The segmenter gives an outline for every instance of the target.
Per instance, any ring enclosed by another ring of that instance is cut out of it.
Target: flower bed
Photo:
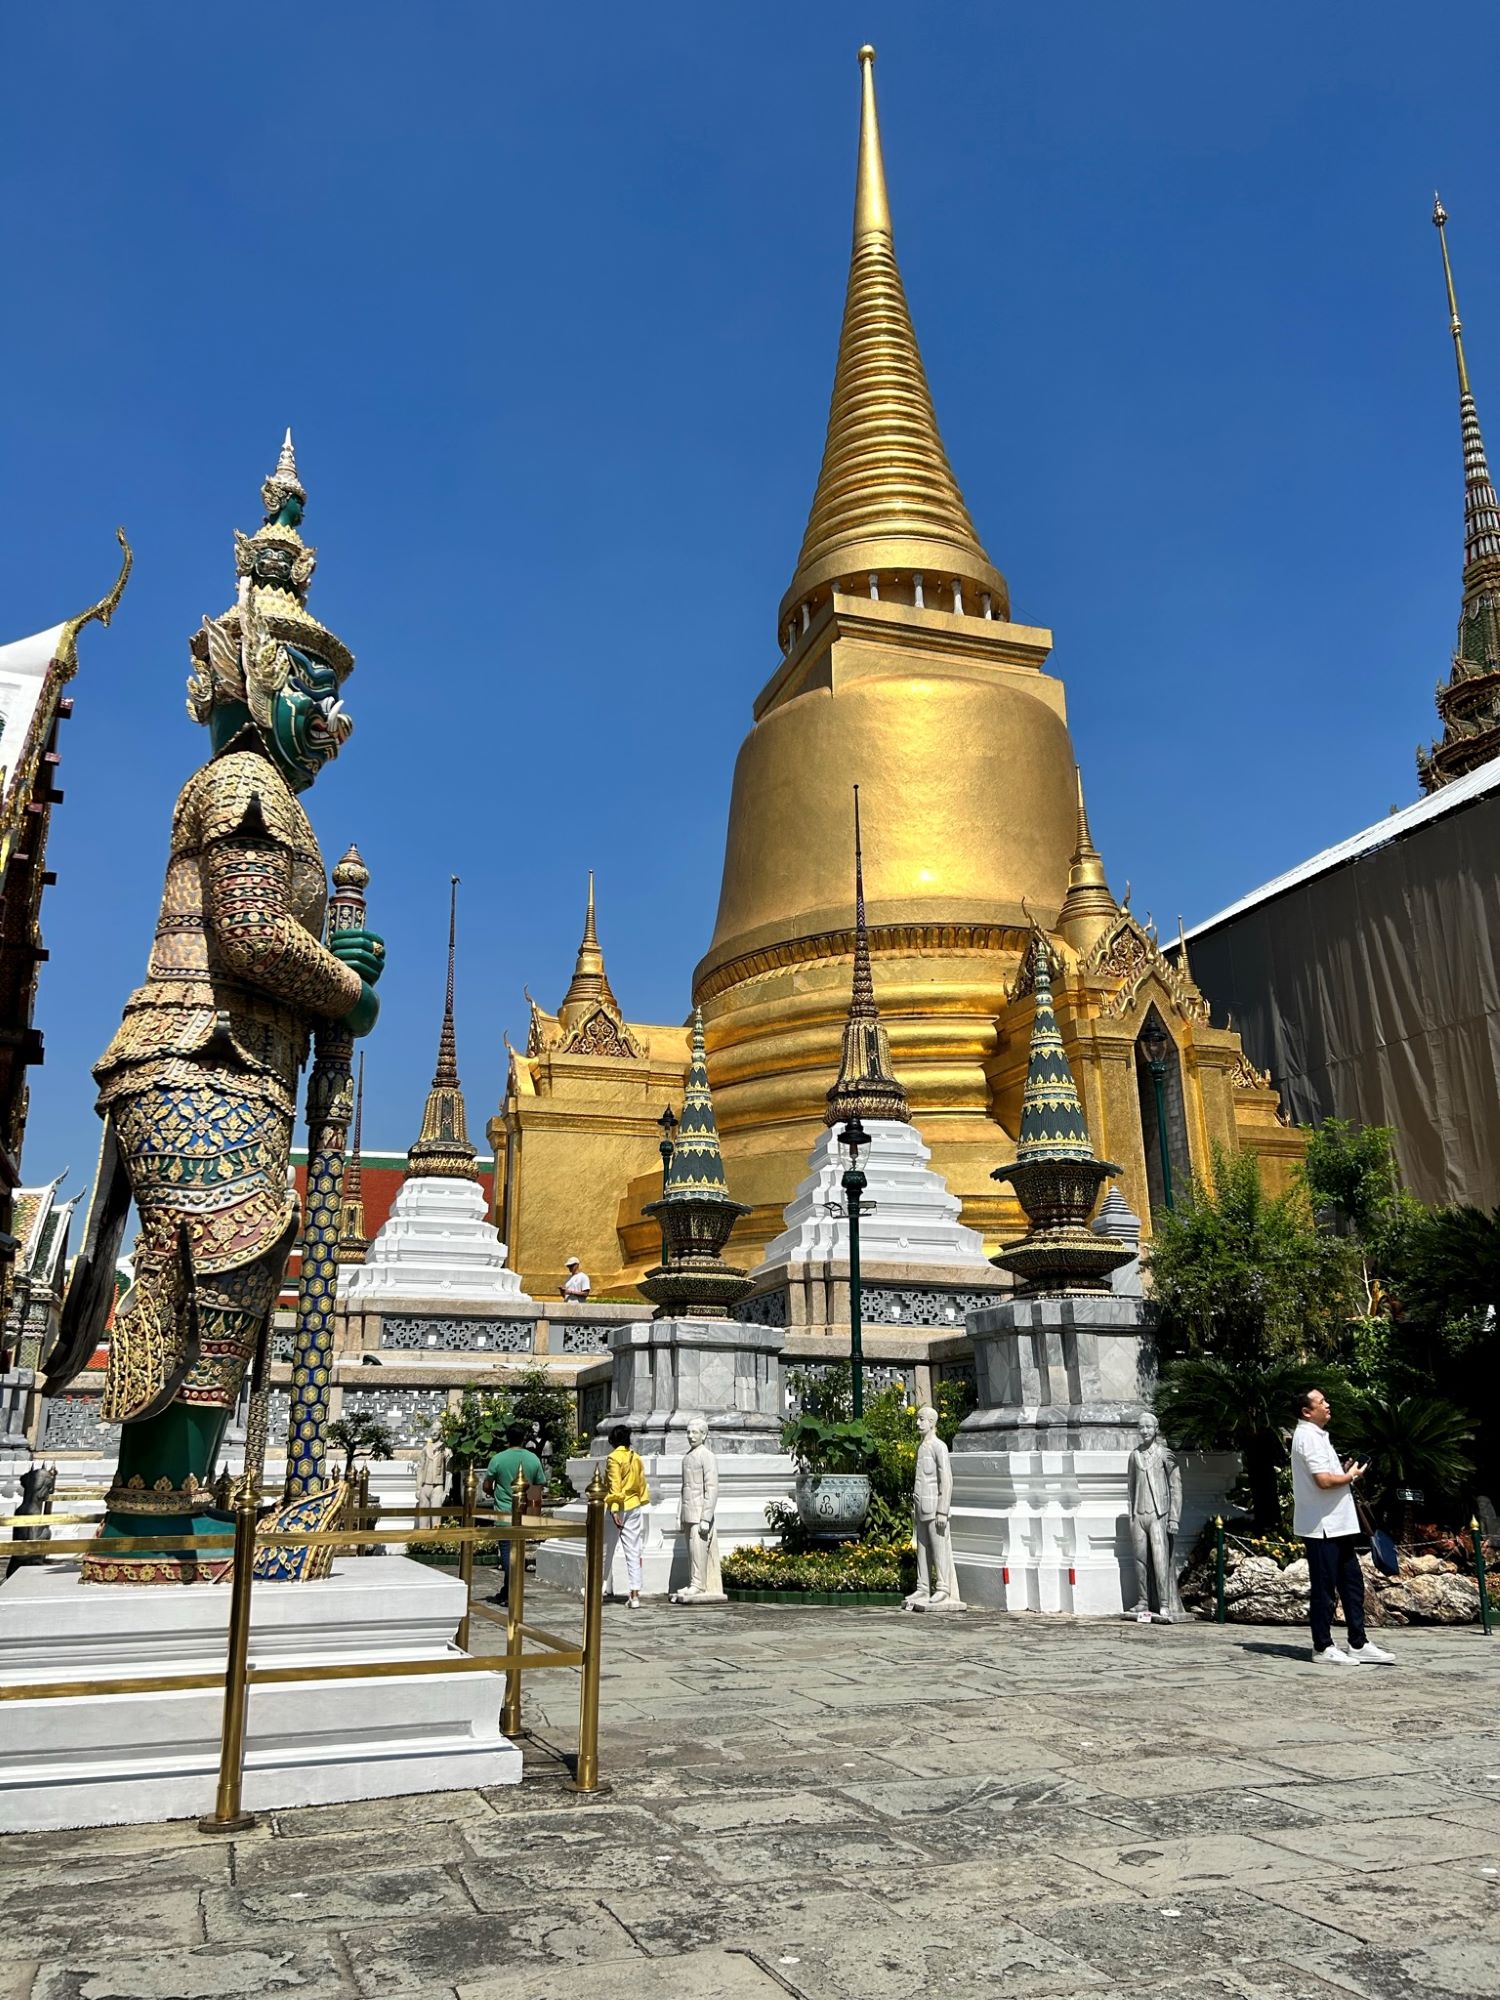
[[[731,1597],[745,1601],[773,1601],[793,1597],[805,1602],[897,1602],[915,1586],[915,1553],[909,1542],[894,1540],[848,1544],[794,1553],[771,1547],[743,1547],[728,1554],[723,1565],[725,1588]]]

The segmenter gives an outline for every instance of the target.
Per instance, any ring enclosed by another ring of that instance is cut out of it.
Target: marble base
[[[742,1546],[763,1544],[773,1539],[764,1511],[771,1502],[791,1503],[796,1471],[789,1454],[765,1451],[727,1452],[714,1440],[720,1484],[716,1520],[721,1557]],[[642,1595],[663,1598],[691,1584],[691,1560],[686,1533],[679,1526],[682,1463],[686,1450],[685,1436],[676,1451],[641,1452],[651,1498],[645,1516]],[[585,1554],[581,1541],[540,1542],[537,1551],[538,1580],[582,1593]],[[568,1475],[581,1494],[601,1461],[596,1456],[569,1460]],[[617,1549],[606,1585],[622,1597],[627,1591],[623,1556]],[[580,1500],[560,1510],[560,1519],[581,1521],[587,1512]]]
[[[1129,1532],[1127,1482],[1128,1444],[1108,1450],[954,1451],[951,1532],[961,1595],[969,1603],[995,1609],[1119,1617],[1136,1602],[1136,1576]],[[1235,1454],[1179,1454],[1185,1510],[1174,1548],[1179,1574],[1205,1521],[1221,1510],[1240,1472]]]
[[[522,1753],[498,1731],[504,1676],[488,1673],[274,1684],[250,1690],[243,1800],[254,1811],[520,1782]],[[223,1692],[212,1689],[99,1695],[0,1702],[0,1832],[138,1823],[203,1815],[214,1807]],[[149,1672],[223,1671],[228,1588],[82,1585],[74,1565],[22,1569],[0,1588],[0,1681],[115,1680]],[[370,1662],[450,1657],[465,1594],[459,1581],[397,1555],[341,1561],[323,1582],[256,1585],[252,1601],[252,1662],[283,1664]]]

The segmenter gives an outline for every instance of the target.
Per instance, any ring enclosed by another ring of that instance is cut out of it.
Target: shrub
[[[722,1566],[726,1585],[737,1589],[838,1594],[910,1591],[915,1586],[915,1553],[910,1545],[894,1541],[867,1541],[804,1552],[773,1548],[742,1547],[728,1554]]]

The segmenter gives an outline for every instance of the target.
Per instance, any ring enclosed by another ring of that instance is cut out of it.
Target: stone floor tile
[[[1107,1757],[1090,1754],[1085,1764],[1063,1766],[1062,1775],[1080,1782],[1093,1791],[1118,1795],[1132,1801],[1155,1801],[1178,1793],[1203,1793],[1219,1790],[1243,1791],[1254,1787],[1287,1783],[1286,1773],[1274,1765],[1249,1757],[1226,1757],[1221,1753],[1216,1756],[1185,1754]]]
[[[663,1815],[681,1834],[723,1834],[754,1828],[798,1825],[820,1827],[858,1821],[867,1817],[854,1803],[838,1794],[796,1790],[778,1794],[702,1795],[666,1809]]]
[[[412,1995],[436,1984],[462,1985],[528,1964],[576,1966],[598,1960],[628,1960],[642,1955],[628,1932],[598,1900],[548,1895],[531,1902],[516,1898],[505,1910],[487,1914],[445,1915],[404,1924],[342,1931],[340,1935],[362,1993],[372,2000],[386,2000],[391,1994]],[[622,1972],[622,1993],[629,1982]]]
[[[806,2000],[912,2000],[912,1994],[943,1996],[943,2000],[996,2000],[996,1996],[1038,1996],[1094,1988],[1107,2000],[1102,1979],[1078,1959],[1012,1922],[997,1905],[983,1903],[957,1917],[941,1892],[929,1889],[851,1890],[779,1885],[772,1896],[763,1884],[720,1891],[688,1882],[640,1895],[627,1891],[606,1900],[654,1957],[712,1944],[743,1943]]]
[[[1340,1871],[1331,1878],[1317,1875],[1258,1887],[1252,1893],[1265,1902],[1312,1917],[1367,1945],[1401,1947],[1447,1936],[1487,1937],[1500,1964],[1500,1866],[1488,1876],[1478,1859],[1403,1867],[1398,1864],[1377,1872]]]
[[[459,1986],[458,2000],[620,2000],[627,1991],[629,2000],[783,2000],[789,1988],[748,1953],[710,1949],[631,1965],[625,1982],[617,1966],[569,1968],[560,1971],[546,1968],[504,1974]]]
[[[211,1946],[192,1952],[171,1951],[118,1955],[98,1947],[40,1967],[30,2000],[282,2000],[348,2000],[349,1988],[327,1953],[268,1943],[260,1948]]]
[[[930,1858],[917,1839],[901,1837],[901,1831],[887,1823],[853,1821],[819,1826],[762,1826],[742,1828],[718,1838],[691,1839],[683,1842],[691,1867],[703,1869],[712,1879],[726,1883],[813,1882],[855,1878],[865,1871],[867,1880],[893,1872],[908,1874]],[[670,1871],[658,1869],[657,1878]]]
[[[1028,1814],[1080,1803],[1090,1797],[1089,1787],[1051,1772],[1020,1782],[995,1779],[975,1764],[968,1777],[841,1782],[836,1789],[865,1810],[886,1818],[922,1824],[931,1818],[981,1810],[987,1817]]]
[[[1468,1826],[1456,1820],[1411,1816],[1403,1816],[1344,1823],[1335,1829],[1325,1825],[1300,1828],[1267,1829],[1261,1840],[1322,1861],[1335,1857],[1341,1866],[1358,1870],[1381,1870],[1396,1865],[1480,1857],[1500,1863],[1500,1835],[1486,1828]]]
[[[27,1859],[7,1841],[0,1842],[0,1930],[6,1926],[14,1913],[42,1901],[55,1903],[62,1898],[108,1902],[125,1890],[132,1894],[148,1889],[155,1894],[227,1886],[232,1878],[232,1850],[229,1841],[197,1837],[195,1846],[168,1845],[159,1852],[121,1853],[112,1848],[95,1849],[93,1831],[74,1834],[72,1850],[45,1860],[35,1855]]]
[[[1129,1842],[1112,1841],[1106,1822],[1096,1822],[1104,1840],[1069,1841],[1056,1849],[1065,1857],[1149,1896],[1176,1896],[1213,1885],[1239,1889],[1253,1882],[1285,1880],[1306,1872],[1308,1862],[1291,1850],[1271,1844],[1274,1834],[1257,1837],[1229,1834]]]
[[[441,1867],[386,1868],[351,1873],[331,1879],[319,1876],[269,1881],[248,1889],[211,1890],[200,1901],[209,1944],[227,1939],[262,1940],[293,1926],[325,1926],[332,1929],[360,1923],[381,1923],[451,1909],[471,1914],[473,1906],[460,1881]]]
[[[205,1941],[197,1889],[160,1891],[150,1887],[136,1894],[125,1881],[110,1885],[118,1892],[106,1898],[76,1893],[7,1910],[0,1922],[0,1961],[53,1961],[82,1950],[106,1962],[118,1953],[128,1954],[153,1947],[196,1946]]]
[[[532,1813],[513,1824],[497,1818],[485,1826],[468,1828],[462,1875],[481,1909],[500,1908],[494,1878],[500,1877],[500,1893],[513,1894],[519,1885],[524,1901],[538,1901],[559,1890],[598,1890],[618,1886],[622,1856],[630,1856],[630,1865],[649,1874],[661,1867],[683,1864],[684,1850],[678,1830],[665,1816],[612,1800],[589,1813]]]
[[[1187,1836],[1315,1826],[1318,1822],[1312,1813],[1294,1797],[1270,1792],[1216,1790],[1197,1793],[1170,1794],[1160,1799],[1147,1797],[1131,1798],[1097,1794],[1081,1802],[1083,1811],[1112,1826],[1118,1826],[1138,1839],[1158,1840]]]
[[[1317,1964],[1318,1974],[1341,1983],[1367,2000],[1492,2000],[1500,1986],[1494,1942],[1461,1938],[1430,1941],[1414,1948],[1368,1947],[1331,1956]]]
[[[326,1877],[380,1868],[390,1863],[392,1842],[399,1840],[409,1851],[414,1841],[394,1817],[379,1835],[371,1831],[281,1838],[242,1852],[237,1848],[235,1860],[235,1883],[240,1888],[258,1887],[266,1883],[290,1882],[299,1887]],[[461,1859],[465,1852],[462,1827],[431,1820],[420,1828],[420,1858],[424,1864],[433,1865]]]
[[[274,1812],[269,1816],[274,1834],[279,1838],[300,1838],[347,1833],[404,1831],[409,1838],[412,1827],[438,1821],[447,1824],[488,1818],[492,1809],[478,1791],[417,1794]],[[495,1795],[518,1791],[520,1787],[496,1787]]]
[[[0,2000],[29,2000],[39,1963],[35,1960],[18,1961],[0,1965]]]
[[[1090,1900],[1025,1912],[1027,1926],[1114,1980],[1160,1979],[1162,1992],[1176,1992],[1167,1982],[1175,1976],[1194,1977],[1206,1967],[1233,1969],[1254,1958],[1282,1959],[1295,1952],[1298,1966],[1311,1965],[1320,1954],[1347,1948],[1346,1935],[1304,1915],[1263,1902],[1230,1886],[1210,1892],[1157,1893],[1125,1903]]]

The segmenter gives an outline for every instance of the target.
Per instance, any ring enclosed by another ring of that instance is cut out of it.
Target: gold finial
[[[117,527],[116,534],[122,554],[121,566],[113,585],[106,595],[82,613],[67,622],[59,638],[56,653],[63,680],[71,679],[77,670],[77,640],[79,632],[90,622],[96,620],[106,627],[110,625],[115,610],[118,606],[133,565],[133,552],[122,527]]]
[[[981,545],[944,450],[895,254],[874,87],[873,48],[860,51],[861,113],[851,264],[822,466],[792,584],[782,601],[779,624],[783,631],[809,601],[822,601],[848,578],[890,577],[890,599],[913,603],[915,575],[957,589],[975,615],[987,595],[995,617],[1009,618],[1008,588]]]
[[[855,885],[855,933],[851,996],[843,1034],[839,1076],[827,1094],[826,1124],[836,1127],[857,1117],[910,1123],[909,1104],[903,1087],[894,1075],[887,1036],[875,998],[865,908],[859,786],[853,785]]]
[[[604,959],[597,935],[594,873],[591,869],[588,873],[588,886],[584,927],[571,982],[558,1011],[558,1017],[565,1030],[570,1030],[596,1005],[602,1002],[617,1015],[619,1011],[606,974]]]
[[[1457,304],[1455,287],[1444,227],[1449,217],[1438,196],[1435,192],[1432,220],[1438,229],[1450,315],[1450,329],[1455,347],[1460,395],[1471,393],[1462,335],[1462,325]]]
[[[369,870],[355,844],[350,846],[331,871],[331,879],[335,892],[352,890],[361,891],[368,887],[370,876]]]
[[[862,96],[854,223],[854,243],[856,247],[868,236],[878,234],[890,240],[892,231],[878,120],[874,81],[875,49],[866,43],[859,52]]]
[[[1075,849],[1070,864],[1067,894],[1059,913],[1057,930],[1080,955],[1087,951],[1108,929],[1120,912],[1109,889],[1103,860],[1093,841],[1086,812],[1081,767],[1075,766],[1077,793],[1077,825]]]

